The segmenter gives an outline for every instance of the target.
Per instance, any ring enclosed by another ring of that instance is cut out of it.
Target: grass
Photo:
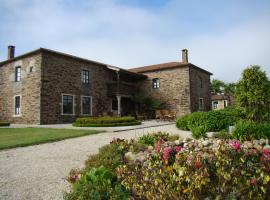
[[[0,131],[0,150],[10,148],[27,146],[45,143],[63,140],[68,138],[72,138],[77,137],[89,135],[100,133],[102,131],[90,130],[80,130],[64,129],[60,129],[38,128],[1,128]]]

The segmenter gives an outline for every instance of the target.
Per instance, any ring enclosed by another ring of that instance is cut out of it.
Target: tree
[[[216,93],[221,93],[223,90],[225,83],[222,81],[217,79],[213,79],[211,83],[213,93],[218,94]]]
[[[242,78],[237,85],[236,95],[237,105],[239,109],[244,115],[245,118],[258,122],[269,121],[270,113],[270,82],[265,72],[261,70],[260,66],[254,65],[245,69],[242,74]]]

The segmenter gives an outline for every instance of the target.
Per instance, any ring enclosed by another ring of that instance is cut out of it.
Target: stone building
[[[183,62],[175,62],[149,66],[127,70],[102,63],[43,48],[38,49],[19,56],[15,56],[15,46],[8,46],[8,59],[0,63],[0,121],[8,121],[12,123],[33,124],[45,124],[66,123],[74,121],[78,117],[86,116],[115,115],[134,115],[136,111],[135,103],[133,101],[133,96],[139,93],[144,93],[160,100],[164,108],[176,110],[178,116],[199,110],[211,110],[210,81],[210,73],[188,62],[187,50],[182,50]]]

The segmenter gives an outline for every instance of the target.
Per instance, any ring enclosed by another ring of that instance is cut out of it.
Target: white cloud
[[[229,81],[236,81],[244,67],[251,64],[258,64],[264,66],[266,71],[270,72],[269,47],[270,41],[269,37],[270,33],[269,16],[258,15],[229,24],[224,22],[227,18],[218,14],[217,10],[211,11],[208,21],[204,13],[209,10],[203,10],[201,14],[195,15],[200,11],[202,4],[197,7],[193,4],[183,8],[183,2],[171,1],[164,6],[157,9],[152,9],[136,6],[125,5],[116,0],[87,1],[83,0],[77,3],[71,0],[49,0],[45,1],[37,0],[28,1],[22,0],[0,0],[0,12],[6,11],[0,18],[0,34],[1,52],[5,51],[8,44],[15,44],[19,54],[41,47],[49,48],[61,51],[118,66],[140,66],[170,61],[180,60],[180,50],[187,47],[190,51],[190,61],[195,64],[213,72],[215,77],[221,79]],[[1,53],[0,60],[5,58]],[[214,15],[221,19],[213,19]],[[184,9],[195,7],[194,10]],[[243,14],[239,9],[239,15]]]

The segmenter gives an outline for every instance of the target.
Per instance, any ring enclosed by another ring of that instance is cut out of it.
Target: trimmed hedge
[[[0,126],[10,126],[10,123],[6,122],[0,122]]]
[[[78,118],[73,124],[73,126],[84,127],[106,127],[123,126],[128,126],[137,125],[141,124],[141,122],[136,120],[135,117],[90,117],[88,118]]]
[[[238,139],[243,141],[246,140],[261,139],[263,138],[268,139],[266,138],[270,139],[270,123],[258,123],[250,121],[244,121],[242,120],[237,123],[236,122],[235,128],[233,132],[233,136]]]
[[[186,115],[181,118],[178,119],[176,124],[177,128],[184,130],[191,130],[195,138],[206,137],[205,133],[207,132],[216,131],[220,131],[224,129],[226,129],[231,125],[232,125],[238,120],[236,110],[232,108],[228,108],[228,109],[214,111],[204,112],[195,112],[189,115]]]

